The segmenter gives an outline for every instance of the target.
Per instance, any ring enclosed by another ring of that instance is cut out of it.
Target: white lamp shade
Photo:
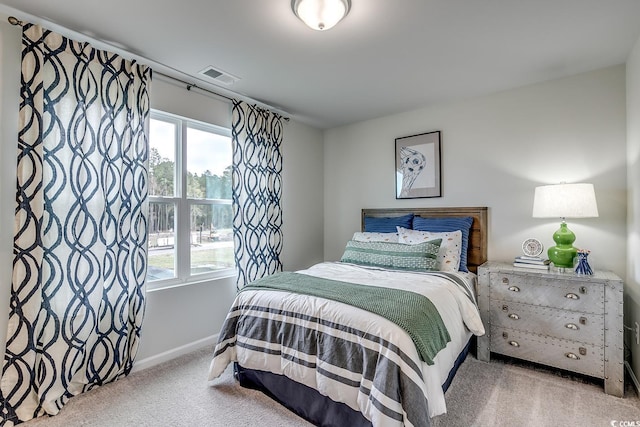
[[[350,0],[292,0],[292,8],[295,14],[307,25],[314,30],[323,31],[330,29],[346,16],[350,8]]]
[[[540,186],[535,188],[534,202],[533,207],[533,217],[538,218],[586,218],[599,216],[597,206],[594,188],[592,184],[582,183],[574,184],[563,184]]]

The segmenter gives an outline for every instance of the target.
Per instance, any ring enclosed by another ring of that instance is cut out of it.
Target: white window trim
[[[186,136],[188,128],[197,129],[208,132],[212,132],[231,138],[231,130],[223,127],[152,109],[149,118],[175,123],[177,132],[181,132],[180,139],[180,147],[176,144],[174,156],[176,165],[180,164],[180,174],[175,167],[174,190],[179,189],[178,194],[172,197],[164,196],[148,196],[148,203],[171,203],[175,205],[176,213],[176,218],[190,218],[190,204],[204,204],[208,205],[225,204],[230,204],[227,199],[194,199],[180,196],[187,194],[187,183],[184,174],[187,170],[186,150],[187,140]],[[224,269],[213,272],[191,275],[190,256],[191,256],[190,239],[181,236],[190,236],[190,223],[188,219],[181,221],[176,221],[176,235],[181,237],[176,239],[175,262],[174,268],[175,278],[146,281],[146,291],[152,291],[178,287],[195,284],[199,284],[237,276],[237,267]]]

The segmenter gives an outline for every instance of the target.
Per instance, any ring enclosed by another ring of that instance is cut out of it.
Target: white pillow
[[[385,242],[398,243],[398,233],[393,233],[371,232],[355,232],[353,236],[352,240],[362,242]]]
[[[462,243],[462,233],[460,230],[448,232],[435,232],[412,230],[400,227],[397,227],[398,233],[398,242],[406,244],[417,244],[436,239],[442,239],[437,259],[440,271],[446,271],[455,272],[459,270],[460,259]]]

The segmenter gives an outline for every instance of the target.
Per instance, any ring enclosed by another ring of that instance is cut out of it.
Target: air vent
[[[240,78],[223,71],[212,66],[209,66],[204,69],[198,72],[202,75],[206,77],[213,82],[229,86],[240,80]]]

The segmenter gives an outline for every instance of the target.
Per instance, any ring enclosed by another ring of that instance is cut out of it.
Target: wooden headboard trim
[[[488,211],[487,207],[436,207],[432,208],[399,208],[377,209],[362,209],[361,222],[361,230],[364,230],[364,226],[365,216],[372,217],[393,217],[400,216],[412,213],[416,216],[428,218],[431,217],[473,217],[473,222],[469,237],[468,258],[467,265],[470,271],[477,272],[477,267],[487,261],[488,231]]]

